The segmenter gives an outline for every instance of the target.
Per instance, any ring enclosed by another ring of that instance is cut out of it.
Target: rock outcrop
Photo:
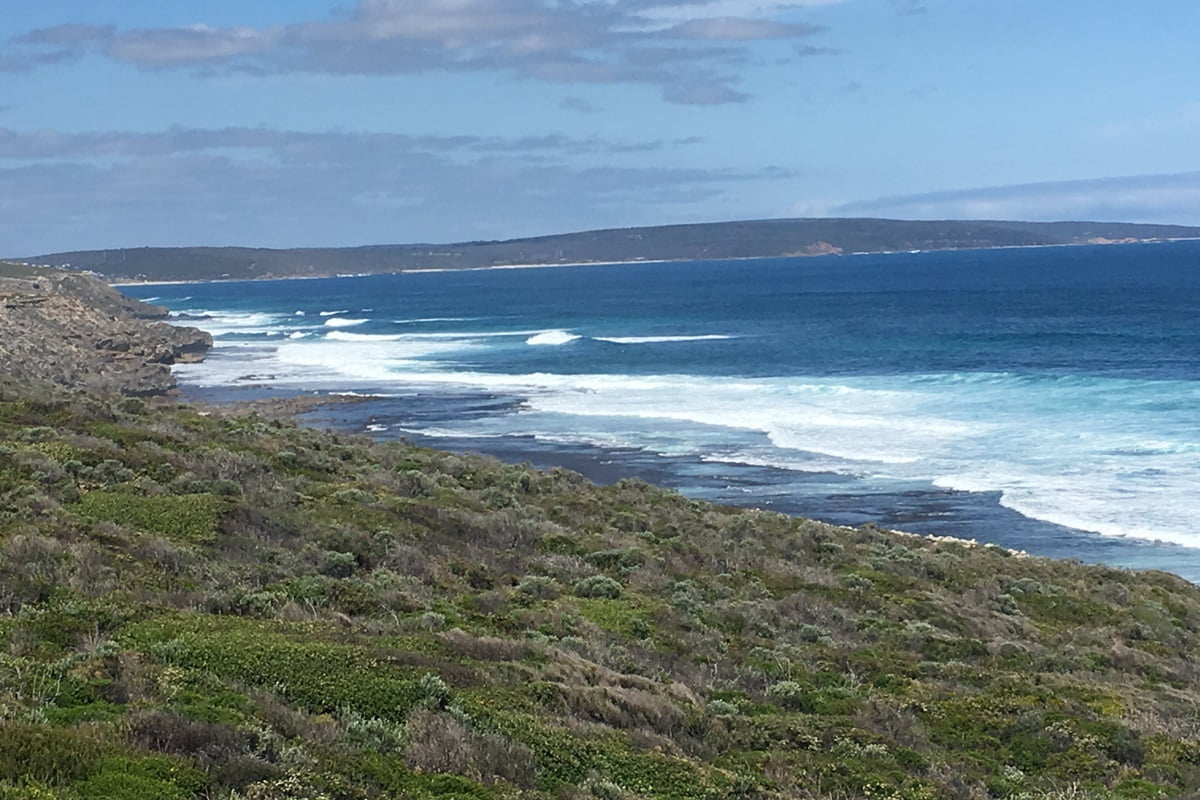
[[[156,320],[167,318],[167,309],[127,298],[97,278],[87,274],[0,264],[0,376],[4,381],[29,385],[54,385],[135,396],[161,395],[176,386],[170,364],[202,360],[212,344],[211,335],[196,328],[175,326]]]

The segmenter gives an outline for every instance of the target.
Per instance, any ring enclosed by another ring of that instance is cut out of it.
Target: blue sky
[[[143,245],[237,244],[281,247],[502,238],[605,227],[789,216],[884,216],[898,218],[1096,219],[1200,224],[1200,4],[1190,0],[1058,0],[594,0],[328,0],[165,2],[161,0],[63,0],[6,5],[0,34],[0,255]]]

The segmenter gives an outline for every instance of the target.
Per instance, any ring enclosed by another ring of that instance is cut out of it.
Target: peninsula
[[[22,257],[20,261],[96,272],[111,281],[172,281],[303,277],[396,272],[406,270],[447,269],[610,262],[757,258],[923,250],[1124,243],[1200,237],[1200,227],[1092,222],[928,221],[833,218],[829,219],[776,219],[600,230],[498,241],[476,241],[447,244],[406,244],[332,248],[275,249],[242,247],[145,247],[53,253]]]

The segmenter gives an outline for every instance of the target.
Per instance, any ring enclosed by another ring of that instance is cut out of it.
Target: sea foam
[[[1033,255],[997,254],[1005,269],[983,280],[947,256],[920,256],[921,269],[947,261],[945,273],[899,273],[891,262],[849,286],[841,276],[858,267],[808,260],[781,270],[742,265],[687,265],[687,276],[664,267],[662,288],[643,267],[634,280],[616,271],[609,287],[593,275],[582,303],[578,283],[563,272],[563,289],[540,283],[532,294],[527,276],[489,273],[465,286],[462,275],[397,277],[395,291],[320,302],[343,307],[305,325],[292,315],[300,301],[262,295],[262,309],[278,305],[280,313],[197,311],[212,317],[194,323],[220,334],[218,346],[204,365],[180,365],[181,380],[219,385],[255,380],[300,388],[390,387],[407,392],[471,392],[521,401],[497,403],[495,413],[405,421],[417,433],[529,437],[541,442],[631,448],[716,465],[725,463],[805,473],[835,473],[839,494],[982,492],[1024,516],[1116,537],[1156,539],[1200,547],[1194,521],[1200,473],[1200,386],[1186,341],[1194,324],[1189,310],[1162,323],[1164,298],[1142,297],[1153,316],[1131,314],[1105,294],[1087,295],[1100,316],[1078,312],[1097,274],[1068,295],[992,290],[1012,280],[1012,260]],[[379,310],[366,334],[350,332],[362,310],[368,304]],[[947,293],[944,280],[986,289],[977,296]],[[1009,315],[988,316],[1001,298],[1014,307]],[[226,294],[229,308],[244,308],[246,296]],[[198,287],[196,296],[209,298],[229,289]],[[1040,253],[1035,276],[1059,253]],[[1144,269],[1122,272],[1122,287]],[[193,303],[221,309],[221,300],[205,300]],[[296,338],[267,340],[269,331]]]
[[[604,337],[592,337],[597,341],[626,345],[708,341],[725,340],[738,338],[730,335],[712,334],[704,335],[674,335],[652,336]]]
[[[538,346],[560,346],[578,340],[582,336],[563,330],[550,330],[537,333],[526,340],[526,344]]]

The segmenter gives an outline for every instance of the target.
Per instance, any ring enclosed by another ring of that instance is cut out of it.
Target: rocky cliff
[[[167,309],[126,298],[93,275],[0,263],[0,381],[30,385],[55,385],[136,396],[162,394],[176,386],[169,366],[174,363],[201,360],[212,345],[211,335],[194,328],[173,326],[157,320],[167,317]]]

